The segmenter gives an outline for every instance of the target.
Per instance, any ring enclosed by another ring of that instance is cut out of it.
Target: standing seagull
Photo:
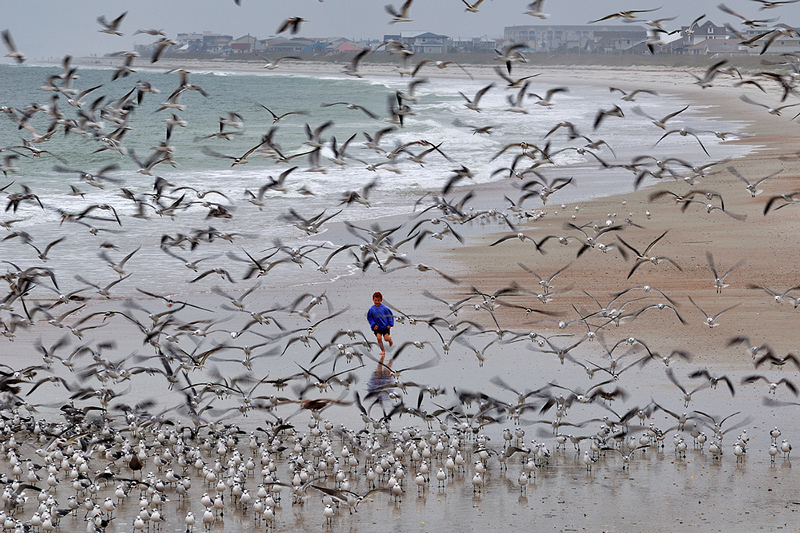
[[[128,11],[126,11],[109,23],[106,20],[105,16],[102,15],[96,19],[104,28],[97,31],[107,33],[111,35],[123,36],[124,35],[118,28]]]
[[[4,30],[2,33],[2,37],[5,45],[10,52],[4,56],[9,57],[15,60],[19,64],[23,63],[26,59],[24,54],[17,49],[14,42],[9,30]]]

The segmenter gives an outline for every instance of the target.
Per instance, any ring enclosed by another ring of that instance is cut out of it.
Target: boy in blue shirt
[[[390,335],[390,329],[394,324],[393,314],[389,308],[382,304],[382,294],[376,291],[373,295],[373,300],[374,306],[370,307],[367,313],[367,318],[371,328],[376,336],[378,345],[381,351],[379,355],[384,356],[385,352],[383,341],[385,339],[388,343],[390,347],[394,345]]]

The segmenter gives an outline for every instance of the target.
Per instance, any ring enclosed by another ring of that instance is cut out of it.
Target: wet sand
[[[328,340],[337,329],[361,328],[372,290],[382,289],[390,306],[418,319],[416,324],[399,324],[394,331],[396,342],[429,341],[441,354],[439,337],[421,321],[424,316],[448,314],[445,306],[419,295],[424,288],[450,301],[468,295],[472,286],[488,294],[516,283],[533,290],[539,282],[516,265],[521,262],[544,276],[570,264],[553,282],[557,289],[571,288],[543,306],[531,296],[500,297],[503,301],[558,313],[557,318],[527,316],[523,309],[502,307],[494,311],[498,324],[511,331],[573,335],[571,339],[553,339],[559,347],[578,340],[587,332],[582,322],[559,329],[556,320],[576,317],[572,307],[591,313],[597,308],[584,289],[604,304],[621,290],[648,285],[668,294],[687,323],[683,326],[672,311],[652,309],[604,330],[609,343],[632,336],[664,355],[678,348],[692,353],[692,361],[673,360],[669,367],[689,391],[702,382],[686,378],[690,371],[704,368],[715,375],[728,375],[737,391],[733,398],[722,385],[697,391],[689,407],[684,409],[681,391],[665,378],[665,365],[657,360],[629,369],[608,387],[622,386],[631,396],[610,406],[618,413],[656,401],[677,413],[696,409],[720,418],[739,411],[722,429],[744,424],[725,435],[721,460],[714,459],[707,448],[695,449],[687,432],[688,454],[682,459],[673,450],[674,420],[659,410],[649,421],[666,431],[665,448],[638,452],[626,472],[617,454],[608,451],[589,472],[580,459],[589,442],[585,439],[578,454],[571,444],[559,452],[549,424],[532,422],[553,417],[553,410],[540,417],[534,409],[521,416],[527,448],[533,439],[547,444],[552,454],[549,464],[536,470],[524,496],[516,484],[522,465],[513,457],[504,473],[495,457],[490,459],[482,494],[472,493],[473,440],[462,444],[468,467],[439,492],[434,479],[422,497],[412,483],[416,468],[407,465],[405,492],[400,503],[383,494],[372,495],[352,517],[345,509],[326,527],[320,493],[311,490],[302,505],[292,505],[288,487],[284,489],[276,530],[440,531],[454,529],[503,531],[522,528],[561,531],[687,530],[696,526],[708,531],[742,531],[791,526],[799,504],[795,499],[800,484],[789,459],[770,464],[768,430],[777,425],[789,441],[800,442],[794,407],[763,407],[767,384],[740,385],[741,378],[754,372],[752,359],[742,346],[727,347],[729,338],[746,334],[756,345],[766,341],[779,356],[796,346],[796,309],[788,302],[778,303],[762,290],[747,287],[757,283],[782,291],[797,284],[798,218],[792,206],[762,215],[769,197],[794,190],[796,161],[779,160],[794,155],[794,122],[738,101],[739,89],[721,86],[701,91],[685,72],[594,70],[590,72],[544,71],[539,79],[557,84],[602,83],[677,92],[698,103],[716,105],[706,112],[748,122],[746,143],[764,146],[745,160],[728,161],[693,185],[668,181],[628,194],[562,206],[557,192],[545,206],[529,203],[546,216],[519,227],[537,241],[548,235],[565,235],[564,224],[630,220],[644,227],[627,226],[619,235],[638,248],[668,230],[653,252],[672,258],[682,270],[665,263],[644,265],[626,280],[632,264],[613,250],[605,253],[593,248],[576,259],[577,244],[562,246],[550,239],[540,255],[531,244],[511,240],[494,247],[486,246],[509,232],[496,220],[458,228],[467,243],[428,240],[413,253],[413,262],[431,264],[462,281],[451,285],[435,274],[409,268],[386,274],[374,269],[326,284],[303,278],[293,285],[267,277],[255,296],[265,303],[288,304],[299,291],[326,294],[336,310],[348,305],[350,310],[320,326],[315,336]],[[516,397],[488,381],[496,375],[518,390],[531,390],[553,383],[584,390],[605,379],[600,372],[590,381],[582,367],[540,351],[534,342],[509,343],[512,332],[499,339],[491,332],[469,340],[476,348],[491,343],[483,367],[468,349],[456,343],[433,369],[404,373],[403,379],[442,387],[447,393],[424,401],[427,411],[456,404],[454,389],[483,392],[513,404]],[[727,211],[748,216],[744,222],[693,204],[684,213],[670,196],[649,202],[650,195],[662,189],[684,194],[693,187],[722,194]],[[15,369],[37,360],[31,344],[41,335],[46,346],[64,332],[39,326],[18,332],[14,343],[6,343],[4,361]],[[129,406],[158,394],[158,404],[171,409],[183,402],[180,391],[166,392],[163,377],[138,374],[124,400]],[[297,343],[282,357],[264,359],[253,374],[291,375],[316,352]],[[609,412],[598,403],[573,405],[565,419],[576,424],[595,419],[581,427],[562,426],[561,433],[592,436]],[[168,490],[168,531],[180,531],[187,509],[202,517],[199,495],[210,491],[197,479],[188,503],[178,504],[176,494]],[[113,318],[101,336],[118,340],[118,353],[153,353],[148,346],[142,347],[140,332]],[[242,449],[249,433],[273,418],[256,410],[245,417],[222,411],[236,401],[218,402],[219,415],[242,427]],[[223,521],[213,525],[216,531],[265,529],[242,511],[227,510]],[[321,417],[357,430],[364,426],[353,406],[336,406],[324,411]],[[752,199],[741,182],[724,169],[730,164],[751,181],[782,168],[786,170],[763,184],[764,193]],[[480,187],[480,206],[503,209],[509,181]],[[704,254],[710,249],[720,274],[742,259],[747,262],[728,276],[726,288],[718,295]],[[577,360],[608,364],[597,341],[586,341],[573,354]],[[495,451],[503,449],[502,429],[515,427],[508,419],[480,428]],[[128,531],[139,506],[131,496],[112,525],[119,531]],[[431,358],[431,351],[409,347],[393,366],[414,365]],[[688,301],[689,296],[711,314],[739,303],[719,318],[720,326],[708,329],[699,310]],[[392,432],[409,425],[420,429],[420,438],[430,439],[423,421],[404,415],[392,421]],[[744,462],[738,462],[731,447],[743,428],[751,437]],[[457,316],[494,328],[487,311],[465,308]],[[364,367],[354,371],[361,395],[376,363],[364,358]],[[43,386],[34,398],[44,404],[65,398],[59,389]],[[657,294],[633,290],[634,308],[664,300]],[[757,370],[771,377],[797,379],[796,369],[770,370],[768,365]],[[85,529],[81,511],[77,518],[65,518],[61,530]],[[309,432],[307,412],[292,418],[299,434]],[[281,480],[289,481],[288,450],[277,464]],[[350,238],[341,228],[333,228],[322,237],[335,242]],[[223,376],[245,371],[236,363],[218,363]],[[87,310],[118,309],[120,302],[91,302]],[[212,296],[189,295],[196,305],[220,305]],[[39,406],[39,416],[56,419],[58,407]],[[353,392],[336,388],[323,396],[352,398]],[[306,320],[286,317],[286,328],[302,328]],[[783,387],[774,396],[781,401],[798,401]],[[289,404],[274,411],[283,418],[296,408]],[[410,389],[405,402],[416,406],[417,389]],[[368,487],[363,479],[352,487],[362,493]],[[60,488],[57,495],[60,502],[73,491]],[[639,353],[621,359],[621,366],[640,357]],[[338,453],[342,440],[333,436],[333,450]],[[244,319],[225,323],[232,329]],[[100,502],[112,488],[97,494]],[[157,302],[141,300],[153,309]]]

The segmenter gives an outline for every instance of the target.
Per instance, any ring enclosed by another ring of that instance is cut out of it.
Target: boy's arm
[[[387,320],[388,326],[393,327],[394,325],[394,317],[392,312],[387,306],[387,312],[388,312],[387,316]]]
[[[371,329],[373,329],[376,325],[375,321],[372,315],[373,313],[373,309],[372,307],[368,310],[367,315],[367,319]]]

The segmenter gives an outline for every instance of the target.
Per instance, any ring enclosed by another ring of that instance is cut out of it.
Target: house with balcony
[[[449,37],[429,32],[421,32],[408,31],[400,33],[400,41],[408,45],[411,50],[415,53],[428,54],[442,54],[447,51],[447,47],[446,43]]]

